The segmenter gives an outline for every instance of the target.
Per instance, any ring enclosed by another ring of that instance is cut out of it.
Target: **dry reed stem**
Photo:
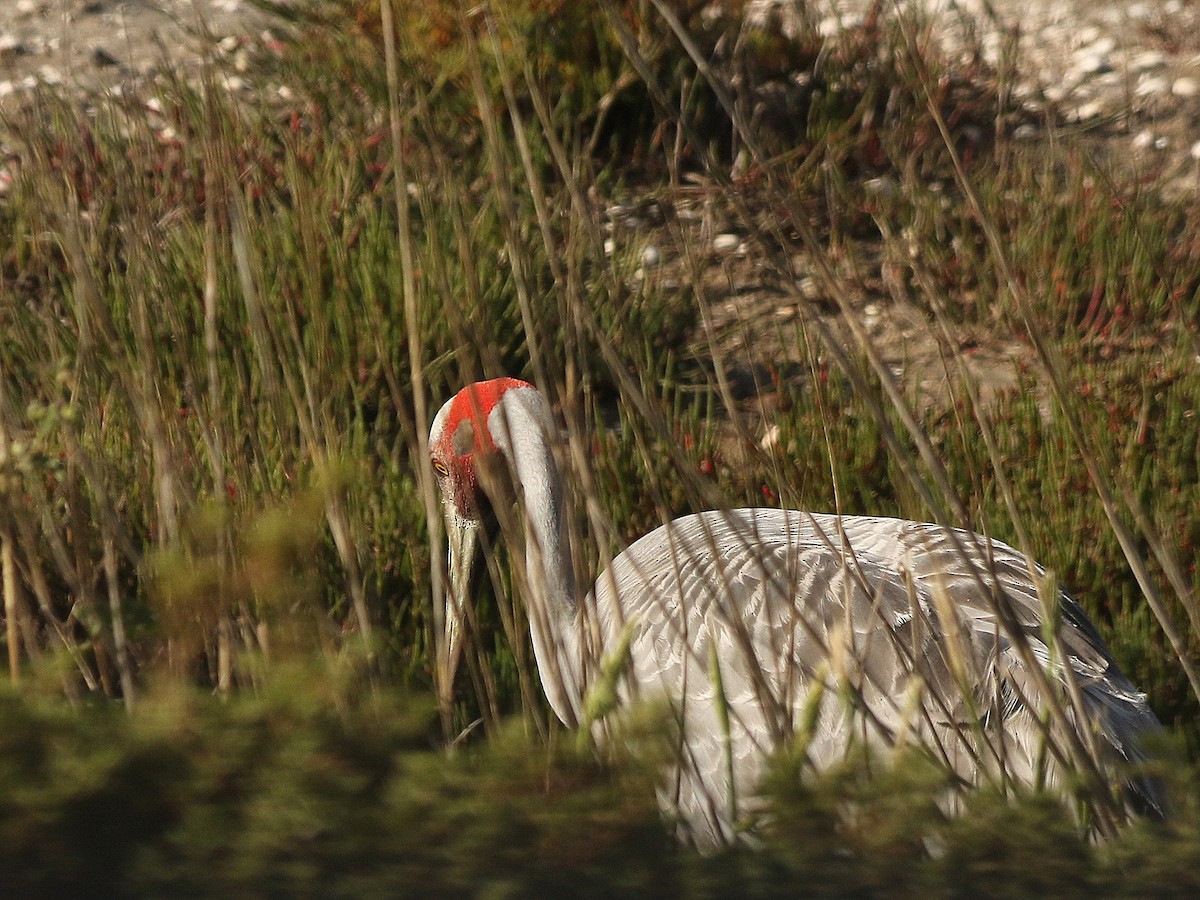
[[[407,169],[405,153],[405,126],[401,111],[401,91],[393,0],[380,0],[380,14],[388,92],[388,118],[393,170],[393,193],[397,219],[397,237],[400,251],[403,305],[409,354],[409,364],[417,455],[416,472],[430,546],[430,567],[435,683],[444,732],[451,738],[452,700],[453,687],[447,676],[447,651],[444,638],[445,630],[446,562],[442,545],[443,525],[435,487],[427,462],[429,458],[428,433],[430,419],[427,404],[423,355],[419,321],[419,300],[416,283],[416,267],[407,193]]]

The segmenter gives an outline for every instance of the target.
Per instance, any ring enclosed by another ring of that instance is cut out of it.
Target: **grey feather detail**
[[[675,704],[683,731],[686,757],[678,773],[672,801],[699,844],[731,839],[726,754],[732,755],[736,796],[752,797],[767,754],[790,742],[814,678],[823,678],[823,690],[852,699],[850,711],[826,699],[807,753],[818,769],[841,759],[852,739],[887,748],[902,733],[949,763],[965,782],[1011,779],[1031,785],[1041,780],[1047,754],[1063,736],[1043,727],[1041,691],[1013,642],[1023,642],[1053,685],[1075,677],[1085,706],[1081,726],[1096,722],[1103,753],[1114,761],[1141,759],[1140,738],[1159,727],[1144,698],[1121,673],[1078,603],[1061,591],[1057,596],[1061,619],[1056,648],[1047,645],[1036,578],[1045,574],[1015,549],[964,531],[891,519],[824,515],[764,508],[686,515],[631,544],[599,579],[593,606],[603,644],[611,646],[627,621],[636,621],[623,693],[660,692]],[[728,710],[731,748],[724,745],[709,669],[710,653],[721,662],[720,680]],[[902,708],[916,676],[925,684],[916,713]],[[1152,806],[1159,801],[1151,784],[1132,785]],[[1059,776],[1052,762],[1045,774],[1052,783]],[[997,616],[996,602],[1003,604],[1008,615]]]

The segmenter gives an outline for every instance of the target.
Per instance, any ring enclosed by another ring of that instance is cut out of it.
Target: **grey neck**
[[[512,391],[492,413],[495,422],[488,422],[498,447],[505,456],[522,500],[526,546],[527,604],[533,647],[543,688],[556,715],[569,726],[577,725],[582,708],[582,664],[579,635],[579,607],[562,500],[563,490],[561,477],[549,443],[550,415],[541,396],[533,391]]]

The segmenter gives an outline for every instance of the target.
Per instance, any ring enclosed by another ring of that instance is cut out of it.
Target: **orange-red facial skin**
[[[497,449],[487,426],[488,417],[505,392],[511,389],[531,386],[526,382],[508,377],[502,377],[469,385],[458,392],[452,400],[450,410],[442,430],[430,447],[432,460],[445,466],[446,475],[439,474],[444,494],[449,497],[458,515],[469,520],[477,520],[479,516],[479,488],[474,455],[479,452],[491,452]],[[470,425],[469,430],[459,431]]]

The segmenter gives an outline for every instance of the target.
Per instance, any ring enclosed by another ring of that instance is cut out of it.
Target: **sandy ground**
[[[164,60],[171,66],[188,66],[218,46],[232,54],[243,36],[264,28],[265,17],[243,0],[0,0],[0,104],[15,102],[39,80],[52,84],[64,84],[85,90],[105,90],[137,80]]]

